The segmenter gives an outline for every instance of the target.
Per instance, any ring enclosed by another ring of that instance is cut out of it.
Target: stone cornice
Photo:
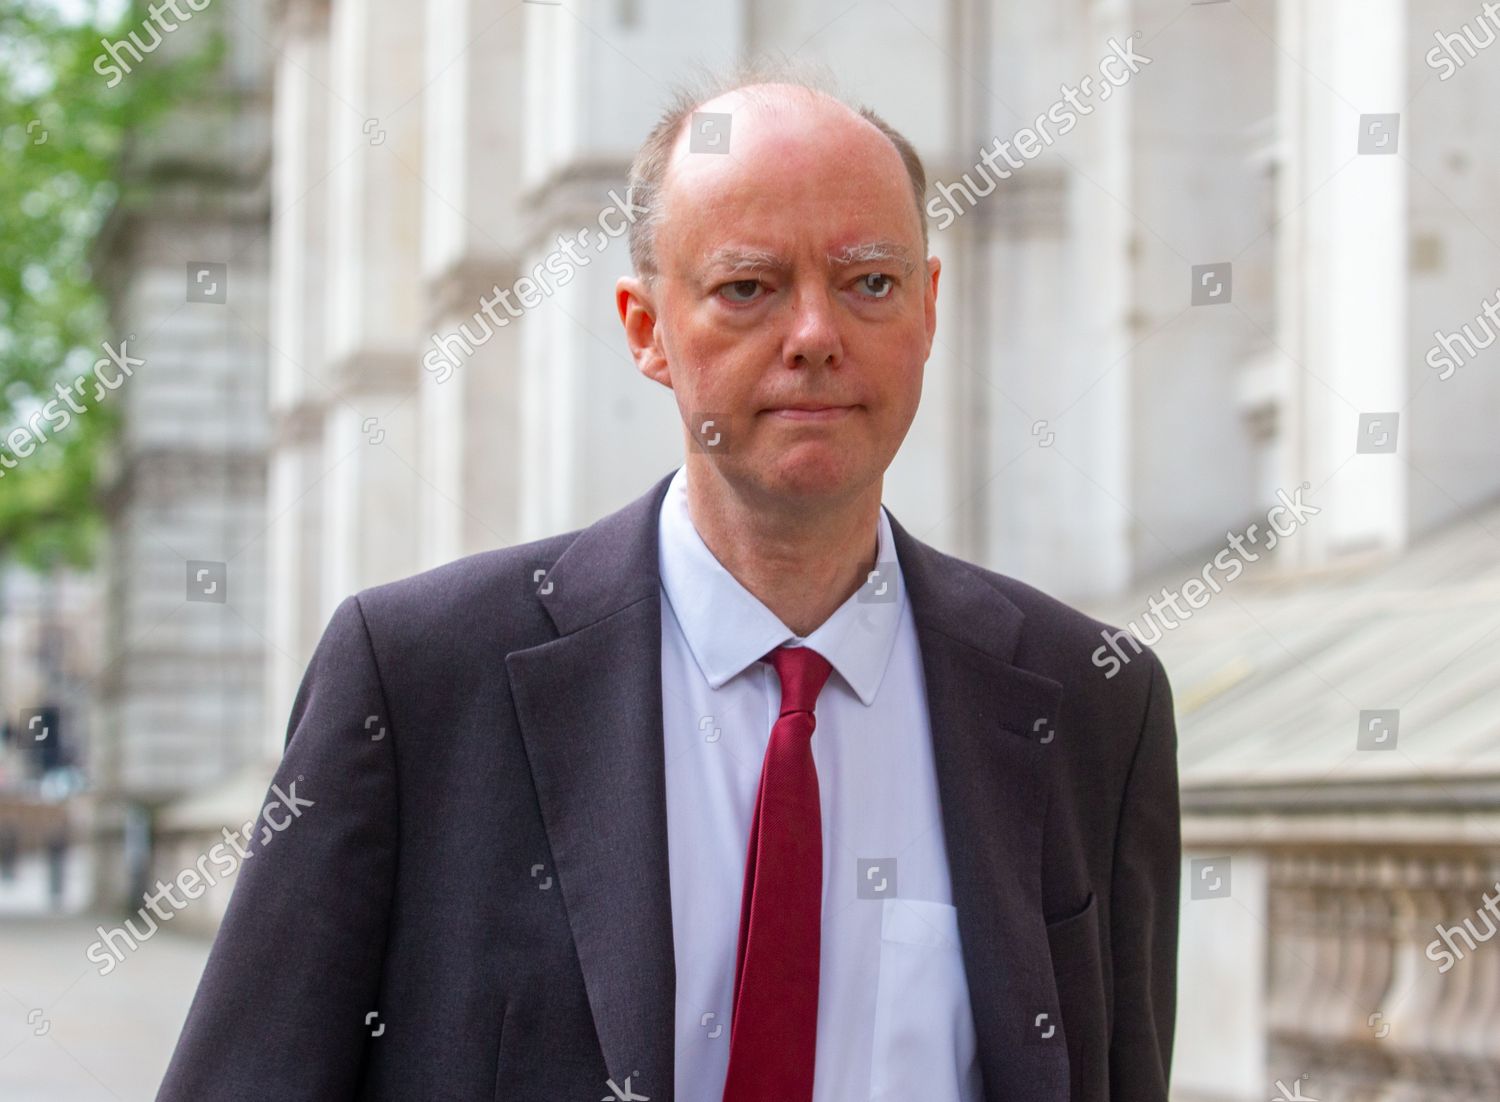
[[[421,378],[418,351],[401,352],[388,350],[365,349],[347,353],[330,362],[325,376],[338,393],[346,396],[393,390],[408,390],[417,386]]]
[[[284,43],[287,38],[292,36],[326,33],[330,17],[331,5],[329,0],[273,0],[269,18],[276,31],[278,42]]]
[[[327,407],[323,402],[304,399],[292,405],[273,408],[271,412],[272,422],[272,448],[277,449],[315,442],[321,439]]]
[[[1183,813],[1182,844],[1185,849],[1301,850],[1364,847],[1382,850],[1405,848],[1468,850],[1476,848],[1494,851],[1500,848],[1500,811],[1489,809],[1471,811],[1454,809],[1424,813],[1391,811],[1320,813],[1293,815],[1270,813],[1215,814]]]
[[[260,448],[212,448],[150,446],[118,454],[115,460],[118,464],[99,496],[107,515],[117,515],[133,505],[144,503],[172,503],[192,491],[223,495],[225,483],[234,484],[232,491],[255,503],[263,498],[266,481],[267,463],[265,450]]]
[[[480,298],[490,296],[496,286],[509,287],[522,272],[514,263],[498,256],[464,256],[427,279],[424,289],[427,327],[432,328],[456,316],[466,319],[479,312]]]
[[[1298,781],[1259,785],[1216,785],[1184,783],[1181,794],[1182,811],[1204,815],[1273,812],[1282,817],[1329,812],[1397,810],[1421,811],[1492,810],[1500,814],[1500,775],[1482,773],[1444,778],[1415,773],[1409,777],[1394,777],[1385,780],[1352,782]]]

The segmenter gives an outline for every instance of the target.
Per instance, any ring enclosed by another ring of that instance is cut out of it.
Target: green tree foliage
[[[11,455],[4,438],[56,395],[53,387],[90,374],[109,334],[104,299],[94,277],[91,252],[105,220],[122,195],[132,137],[179,104],[201,97],[223,45],[217,41],[191,56],[166,48],[150,55],[114,87],[94,66],[102,51],[101,40],[117,41],[143,26],[145,5],[133,4],[110,19],[95,0],[0,0],[0,453]],[[55,433],[0,480],[0,554],[39,567],[65,562],[83,566],[91,559],[102,527],[95,490],[100,464],[119,419],[117,391]]]

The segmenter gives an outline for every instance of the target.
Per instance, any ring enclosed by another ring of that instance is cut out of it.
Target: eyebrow
[[[834,267],[842,268],[874,262],[889,261],[899,265],[905,275],[910,275],[914,267],[909,248],[890,240],[876,240],[848,246],[827,254],[827,261]],[[722,268],[729,274],[750,270],[784,270],[792,266],[790,261],[779,254],[766,250],[726,246],[708,252],[704,258],[705,267]]]

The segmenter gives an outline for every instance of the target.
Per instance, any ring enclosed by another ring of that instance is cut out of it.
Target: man
[[[935,329],[939,260],[927,257],[922,164],[899,133],[812,86],[739,78],[711,96],[684,94],[641,149],[630,182],[647,214],[631,232],[635,276],[619,281],[617,305],[638,370],[672,390],[683,419],[686,463],[633,503],[581,531],[479,555],[347,598],[334,613],[297,696],[276,784],[309,802],[297,820],[250,851],[160,1095],[160,1099],[631,1099],[744,1102],[1165,1100],[1173,1032],[1180,843],[1173,710],[1167,677],[1149,649],[1107,680],[1090,659],[1103,625],[1021,583],[942,554],[910,535],[880,504],[883,476],[913,420]]]

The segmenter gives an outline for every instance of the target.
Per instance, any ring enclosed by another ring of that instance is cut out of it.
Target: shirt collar
[[[664,496],[658,520],[659,566],[663,587],[690,649],[710,687],[717,689],[780,644],[808,645],[825,657],[865,705],[872,705],[891,654],[906,601],[906,592],[885,507],[879,510],[877,562],[890,577],[876,578],[849,598],[807,637],[799,637],[723,567],[700,537],[691,520],[687,498],[686,467],[676,470]],[[875,592],[884,583],[894,591]]]

